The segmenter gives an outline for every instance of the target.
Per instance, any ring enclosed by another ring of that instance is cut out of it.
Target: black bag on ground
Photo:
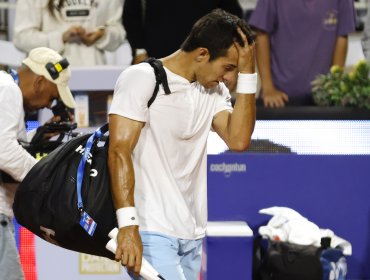
[[[116,217],[111,195],[109,173],[107,164],[108,140],[102,145],[98,144],[103,135],[108,129],[108,123],[93,134],[89,134],[73,138],[60,146],[38,162],[27,175],[17,189],[13,206],[13,210],[18,223],[25,227],[38,236],[49,242],[67,249],[110,258],[114,258],[113,254],[104,248],[109,239],[108,232],[117,226]],[[151,58],[147,61],[155,69],[156,83],[152,98],[148,101],[148,108],[156,97],[160,84],[162,84],[166,94],[170,93],[167,82],[166,74],[160,61]],[[88,152],[87,141],[92,139],[90,154],[86,153],[87,162],[82,169],[78,170],[85,148]],[[78,196],[77,181],[82,182],[80,193],[82,197]]]
[[[254,242],[253,267],[253,280],[323,280],[323,271],[320,257],[322,249],[314,246],[306,246],[277,241],[264,240],[260,237],[257,237]]]

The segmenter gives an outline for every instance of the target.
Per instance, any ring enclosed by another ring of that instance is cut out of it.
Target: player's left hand
[[[244,43],[244,46],[242,46],[237,42],[235,40],[234,45],[236,46],[238,53],[238,72],[246,74],[251,74],[256,72],[256,66],[255,68],[256,62],[255,47],[255,43],[254,41],[249,44],[246,35],[242,32],[240,28],[238,28],[238,31]]]

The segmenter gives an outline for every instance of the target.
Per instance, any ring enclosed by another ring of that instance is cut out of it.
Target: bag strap
[[[83,209],[83,204],[81,192],[85,166],[87,160],[88,160],[91,149],[93,144],[96,140],[101,138],[109,129],[109,124],[107,123],[103,125],[103,126],[99,128],[88,138],[83,155],[79,164],[77,172],[77,178],[76,183],[77,187],[77,197],[78,201],[77,206],[81,213],[82,213]]]
[[[144,61],[144,62],[148,63],[151,65],[154,70],[156,81],[156,83],[152,96],[148,102],[148,106],[149,108],[154,101],[156,97],[159,90],[159,86],[161,83],[163,87],[166,95],[171,93],[170,89],[169,89],[167,77],[166,73],[163,67],[163,65],[161,61],[152,57],[151,57]]]
[[[77,178],[76,182],[77,194],[77,200],[78,198],[77,206],[81,213],[83,212],[83,204],[81,191],[86,161],[88,160],[91,149],[93,144],[96,140],[101,138],[109,129],[109,123],[105,123],[102,127],[99,128],[91,135],[87,141],[84,152],[77,170]],[[168,85],[167,76],[161,61],[152,57],[151,57],[143,62],[149,63],[153,67],[156,80],[156,84],[152,96],[148,102],[148,108],[153,103],[156,97],[159,90],[159,85],[162,84],[166,95],[171,93]]]

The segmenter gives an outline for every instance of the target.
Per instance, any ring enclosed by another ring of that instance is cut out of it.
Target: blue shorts
[[[23,280],[24,278],[23,271],[20,262],[18,251],[16,247],[14,232],[14,227],[12,219],[0,213],[0,279],[13,280]]]
[[[201,267],[202,245],[203,239],[191,240],[180,239],[153,232],[140,232],[143,245],[143,255],[150,264],[167,280],[198,280]],[[133,279],[139,280],[140,278],[133,277]]]

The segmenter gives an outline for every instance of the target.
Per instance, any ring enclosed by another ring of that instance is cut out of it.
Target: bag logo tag
[[[80,222],[80,224],[87,233],[91,236],[93,236],[94,232],[96,228],[97,224],[85,211],[82,211]]]

